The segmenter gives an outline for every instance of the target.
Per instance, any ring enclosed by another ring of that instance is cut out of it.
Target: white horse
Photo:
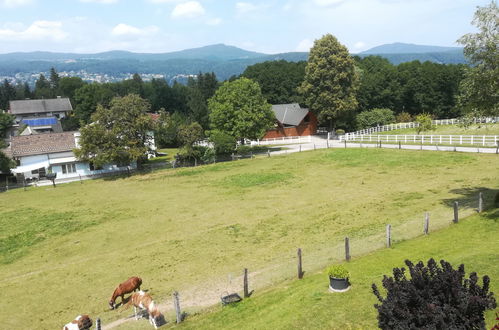
[[[91,328],[93,324],[92,325],[92,321],[88,315],[78,315],[74,320],[67,324],[63,327],[63,330],[86,330]]]
[[[163,325],[164,318],[158,309],[151,296],[151,295],[143,291],[133,293],[130,297],[126,305],[126,308],[133,304],[134,308],[134,312],[136,320],[138,320],[141,313],[137,313],[137,308],[140,310],[146,310],[149,316],[149,320],[150,324],[154,326],[156,330],[162,323]]]

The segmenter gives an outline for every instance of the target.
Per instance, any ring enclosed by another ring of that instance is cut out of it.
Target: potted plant
[[[329,286],[329,290],[332,292],[343,292],[348,291],[350,287],[349,278],[349,271],[342,265],[333,265],[327,268],[327,272],[329,276],[330,283]]]

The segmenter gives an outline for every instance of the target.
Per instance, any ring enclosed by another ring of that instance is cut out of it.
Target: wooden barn
[[[317,131],[317,118],[309,109],[301,108],[299,104],[295,103],[287,104],[271,105],[277,121],[274,128],[266,132],[266,133],[263,139],[277,138],[295,136],[304,136],[315,135]]]

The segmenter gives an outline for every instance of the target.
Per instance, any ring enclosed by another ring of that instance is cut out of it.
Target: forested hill
[[[301,61],[306,61],[309,53],[303,52],[294,52],[269,55],[245,50],[232,46],[218,44],[168,53],[151,54],[122,51],[112,51],[94,54],[85,54],[38,52],[0,54],[0,78],[13,77],[21,81],[29,81],[40,72],[47,73],[53,67],[59,72],[77,75],[86,80],[93,80],[97,75],[102,76],[109,81],[125,79],[130,73],[139,73],[143,75],[161,75],[169,81],[202,72],[214,72],[221,81],[240,74],[249,66],[257,63],[274,60]],[[363,57],[370,55],[378,55],[386,58],[394,64],[416,60],[447,64],[452,63],[465,63],[461,48],[425,46],[401,44],[391,44],[376,47],[357,55]]]
[[[410,62],[416,60],[423,62],[428,61],[443,64],[458,64],[467,63],[463,53],[463,49],[459,47],[446,47],[410,44],[402,43],[392,43],[378,46],[357,54],[358,56],[363,57],[374,55],[380,56],[386,58],[393,64],[399,64],[405,62]]]

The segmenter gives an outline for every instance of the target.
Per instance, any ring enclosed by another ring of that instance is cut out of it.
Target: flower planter
[[[329,277],[330,281],[329,290],[332,292],[344,292],[349,290],[350,288],[349,278],[337,278],[330,276]]]

